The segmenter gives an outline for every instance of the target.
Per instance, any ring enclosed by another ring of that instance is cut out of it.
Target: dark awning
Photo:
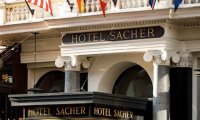
[[[59,117],[60,118],[92,118],[96,117],[107,118],[132,118],[134,114],[135,115],[144,115],[147,108],[147,104],[148,100],[144,99],[125,96],[96,92],[74,92],[72,93],[53,93],[27,94],[13,95],[9,95],[9,97],[11,101],[11,106],[16,107],[22,107],[24,110],[24,117],[32,119],[36,117],[38,120],[38,117],[51,118]]]

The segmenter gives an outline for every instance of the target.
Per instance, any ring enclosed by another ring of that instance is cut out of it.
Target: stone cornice
[[[120,29],[145,26],[162,25],[166,24],[170,24],[178,26],[193,27],[199,27],[200,25],[200,17],[196,17],[194,18],[180,19],[176,18],[170,19],[157,19],[153,20],[137,21],[132,21],[113,23],[108,23],[89,25],[74,26],[58,28],[48,29],[48,27],[45,29],[38,29],[38,30],[40,34],[36,36],[38,40],[41,39],[61,38],[61,33],[71,33],[78,32],[95,31]],[[17,42],[19,42],[23,40],[26,36],[27,35],[31,33],[31,31],[26,31],[28,32],[22,32],[10,34],[5,34],[1,35],[0,34],[1,38],[0,40],[2,45],[11,45]],[[48,26],[48,20],[47,23],[30,23],[30,25],[37,25]],[[27,39],[30,40],[34,39],[34,36],[31,36]],[[10,28],[13,25],[9,25]],[[0,26],[0,30],[1,32],[1,28]],[[5,25],[3,28],[6,27]],[[27,26],[26,24],[25,27]],[[22,28],[24,27],[19,27]]]
[[[70,33],[77,32],[94,31],[99,31],[103,30],[118,29],[127,28],[143,26],[147,25],[149,26],[157,24],[160,24],[167,23],[168,20],[164,19],[160,19],[158,20],[140,21],[127,22],[123,22],[110,24],[104,24],[90,25],[78,26],[62,28],[58,28],[51,30],[43,32],[45,31],[38,32],[40,33],[37,37],[38,40],[41,39],[61,38],[61,33]],[[20,33],[9,35],[2,35],[1,39],[0,40],[2,41],[1,44],[6,45],[11,45],[17,42],[19,42],[23,40],[28,35],[32,33],[30,32],[28,33]],[[30,40],[34,39],[34,36],[30,36],[27,40]]]

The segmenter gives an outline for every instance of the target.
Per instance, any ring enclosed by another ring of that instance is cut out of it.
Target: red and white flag
[[[44,9],[48,12],[53,16],[53,12],[52,7],[51,0],[25,0],[29,3],[31,3],[37,6],[39,6],[39,7]]]
[[[105,18],[105,12],[106,6],[109,1],[110,0],[100,0],[100,2],[101,8],[104,16]]]

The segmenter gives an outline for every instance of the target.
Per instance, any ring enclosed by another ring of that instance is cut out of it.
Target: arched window
[[[51,71],[47,73],[40,78],[36,85],[36,87],[42,89],[44,93],[45,92],[64,92],[64,79],[65,73],[60,71]]]
[[[134,97],[148,98],[152,98],[153,96],[153,88],[150,77],[149,76],[145,70],[140,66],[139,65],[135,65],[125,70],[118,78],[114,86],[113,90],[113,94],[119,94]]]

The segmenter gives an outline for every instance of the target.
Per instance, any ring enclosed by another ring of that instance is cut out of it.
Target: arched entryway
[[[152,84],[151,79],[148,74],[142,67],[138,65],[135,65],[130,67],[120,74],[120,75],[117,79],[114,85],[112,93],[114,94],[118,94],[127,96],[141,98],[148,99],[153,97],[153,88]],[[147,107],[147,110],[144,116],[135,116],[134,120],[152,120],[152,103],[150,100]]]
[[[36,87],[43,90],[43,92],[64,92],[64,79],[65,73],[61,71],[51,71],[47,73],[42,76],[38,81],[36,85]]]
[[[122,73],[121,74],[116,81],[113,88],[113,94],[119,94],[134,97],[148,98],[152,98],[153,96],[153,88],[150,77],[149,76],[145,70],[140,66],[139,65],[135,65],[131,67],[130,67],[127,69]]]

